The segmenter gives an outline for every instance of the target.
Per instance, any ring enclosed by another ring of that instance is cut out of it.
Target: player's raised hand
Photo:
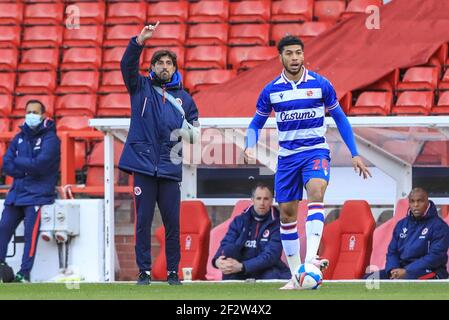
[[[144,27],[141,32],[137,39],[138,43],[142,45],[146,42],[145,41],[152,37],[153,33],[159,25],[160,21],[156,21],[158,22],[154,25],[149,25]]]
[[[356,156],[352,158],[352,162],[355,172],[359,174],[359,176],[363,176],[364,179],[366,179],[369,177],[367,176],[372,177],[371,173],[370,172],[363,162],[360,156]]]

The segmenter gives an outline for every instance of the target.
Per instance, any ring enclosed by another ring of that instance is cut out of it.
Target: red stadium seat
[[[95,143],[89,156],[88,157],[88,165],[91,166],[99,166],[103,167],[104,165],[104,142],[103,141]],[[119,162],[123,149],[124,145],[123,143],[116,139],[114,139],[114,165],[117,166]]]
[[[91,127],[89,127],[88,122],[90,117],[86,116],[66,116],[57,120],[57,130],[60,131],[72,131],[87,130],[91,131],[94,129]]]
[[[63,45],[67,47],[74,47],[101,46],[103,42],[104,29],[103,25],[84,25],[78,29],[72,29],[66,28],[64,31],[64,38]]]
[[[185,85],[189,90],[191,94],[196,92],[200,90],[214,85],[223,83],[235,77],[237,72],[234,70],[196,70],[194,71],[190,71],[186,73]]]
[[[271,1],[265,0],[258,0],[256,1],[246,1],[232,2],[230,5],[230,12],[229,23],[268,23],[271,15]]]
[[[253,204],[250,200],[239,200],[235,205],[230,217],[222,223],[211,230],[210,234],[209,251],[209,255],[207,263],[207,269],[206,280],[222,280],[222,273],[217,269],[213,267],[211,262],[220,245],[221,240],[223,239],[228,230],[230,224],[235,216],[239,215],[245,210]]]
[[[122,46],[120,47],[107,48],[103,49],[103,59],[102,66],[101,68],[105,70],[119,70],[120,68],[120,62],[123,56],[126,49],[126,47]]]
[[[163,24],[158,26],[158,29],[154,33],[150,41],[146,44],[151,47],[170,46],[183,46],[185,41],[186,35],[186,24]]]
[[[245,45],[258,45],[265,46],[269,45],[269,34],[270,24],[239,24],[237,25],[233,25],[230,27],[228,44],[232,46]]]
[[[433,92],[423,92],[409,91],[405,91],[399,94],[396,104],[392,109],[392,115],[428,115],[430,112],[433,104],[434,96]]]
[[[440,74],[443,66],[445,65],[447,57],[448,57],[448,43],[445,43],[439,47],[434,54],[430,57],[429,61],[426,65],[430,66],[434,66],[438,68],[438,74]]]
[[[0,119],[2,119],[5,117],[7,117],[11,114],[13,102],[12,95],[6,94],[0,94]],[[4,132],[5,130],[2,130],[0,127],[0,132]],[[9,127],[9,123],[8,121],[8,125]],[[10,129],[7,130],[5,131],[10,131],[8,130]]]
[[[448,115],[449,113],[449,91],[441,91],[439,97],[437,105],[432,108],[431,110],[431,114],[436,115]]]
[[[185,61],[185,69],[226,69],[226,46],[197,46],[199,47],[190,48],[186,50]]]
[[[12,72],[13,73],[0,73],[0,93],[4,93],[8,94],[13,93],[15,86],[16,77],[16,73]]]
[[[114,25],[116,26],[111,26],[106,29],[106,34],[104,44],[105,47],[127,46],[131,38],[140,34],[141,30],[143,29],[143,25]],[[159,33],[159,27],[157,31]]]
[[[279,54],[276,47],[260,46],[254,47],[238,47],[230,48],[228,54],[228,64],[232,66],[234,70],[251,68],[260,63],[271,59],[278,56]]]
[[[438,78],[438,68],[434,67],[413,67],[406,70],[402,82],[399,82],[397,88],[399,90],[433,90],[437,88]]]
[[[10,130],[10,119],[9,119],[5,117],[0,117],[0,132],[9,132]],[[4,153],[5,152],[1,153],[0,159],[2,159],[4,154]],[[0,104],[2,99],[0,94]],[[5,149],[4,151],[6,151]]]
[[[332,27],[332,23],[330,22],[316,22],[310,21],[312,22],[306,22],[301,25],[301,28],[299,36],[302,41],[305,42],[309,40],[314,38]]]
[[[339,19],[341,14],[345,11],[346,5],[345,1],[327,0],[323,1],[314,1],[314,16],[320,21],[327,21],[335,23]]]
[[[198,24],[190,26],[188,32],[188,38],[185,43],[185,44],[189,46],[206,45],[226,45],[228,38],[228,26],[225,22],[220,24]]]
[[[88,166],[87,168],[86,181],[86,186],[89,187],[100,186],[104,186],[104,167],[102,166]],[[118,169],[114,169],[114,183],[116,186],[119,185],[119,177],[120,173]],[[97,196],[104,193],[100,193],[95,192],[91,193],[88,193],[92,196]]]
[[[59,48],[34,48],[36,49],[23,50],[22,53],[21,62],[18,68],[21,71],[44,70],[50,70],[55,71],[58,69],[59,55]]]
[[[23,35],[22,48],[45,47],[59,47],[62,42],[63,31],[62,26],[32,26],[24,28]]]
[[[19,131],[19,127],[24,124],[24,118],[11,118],[11,120],[10,131],[16,133]]]
[[[339,103],[344,113],[347,115],[349,114],[349,111],[352,106],[352,94],[350,90],[349,92],[339,99]]]
[[[302,31],[302,24],[300,23],[281,23],[277,24],[271,24],[271,41],[275,42],[275,44],[277,44],[281,38],[285,37],[287,35],[291,35],[299,37]]]
[[[192,280],[204,280],[206,275],[207,261],[209,254],[209,241],[211,226],[211,222],[208,215],[207,209],[201,201],[182,201],[180,208],[180,232],[181,258],[178,273],[180,279],[183,279],[182,268],[187,267],[192,267]],[[160,250],[152,267],[152,275],[155,280],[166,280],[167,276],[167,272],[165,250],[165,230],[163,226],[156,230],[156,236],[160,244]]]
[[[0,3],[0,25],[12,24],[13,25],[20,25],[22,21],[23,17],[23,4],[19,3]]]
[[[279,1],[272,1],[271,22],[290,22],[307,21],[311,21],[313,16],[313,0],[283,0]]]
[[[87,116],[94,117],[96,113],[96,108],[97,96],[94,94],[69,94],[62,96],[58,97],[56,101],[56,116],[82,116],[86,115]]]
[[[146,21],[146,4],[143,2],[125,2],[121,3],[112,3],[108,4],[106,24],[124,24],[135,23],[144,24]]]
[[[100,96],[99,102],[99,106],[97,116],[104,117],[129,117],[131,112],[130,99],[129,95],[126,93],[113,93],[109,94]]]
[[[396,89],[397,85],[399,82],[399,73],[400,75],[399,69],[394,69],[394,70],[374,83],[363,89],[365,90],[374,91],[378,90],[385,91],[393,91]]]
[[[391,241],[394,229],[398,221],[405,217],[407,213],[409,205],[408,204],[408,199],[401,199],[396,203],[395,212],[392,218],[381,225],[374,230],[373,237],[373,248],[372,253],[370,259],[370,265],[376,266],[380,269],[384,269],[386,261],[386,256],[388,249],[389,244]]]
[[[67,16],[71,16],[79,13],[80,23],[81,25],[90,24],[103,25],[105,18],[105,9],[106,5],[104,1],[88,2],[81,2],[77,1],[74,5],[80,10],[73,11],[77,9],[69,8],[69,3],[66,8],[66,12]]]
[[[94,48],[71,48],[63,52],[63,56],[62,63],[60,69],[64,71],[73,70],[95,70],[99,68],[101,64],[101,56],[102,50],[98,47]]]
[[[0,48],[0,71],[10,71],[8,72],[14,71],[17,67],[18,50],[14,47],[9,47],[11,48]]]
[[[449,90],[449,69],[447,69],[444,74],[438,86],[438,88],[440,91],[443,90]]]
[[[7,47],[19,47],[20,45],[21,34],[21,30],[20,26],[0,26],[0,48]]]
[[[330,223],[325,225],[321,245],[320,256],[328,258],[330,262],[330,266],[324,273],[324,278],[333,280],[340,279],[360,279],[364,274],[369,263],[372,250],[372,238],[375,224],[369,204],[365,201],[361,200],[347,200],[343,205],[338,219]]]
[[[147,22],[153,24],[159,21],[162,23],[183,23],[187,20],[189,11],[189,4],[187,1],[183,2],[162,2],[152,3],[148,4],[147,15]]]
[[[16,88],[16,92],[26,94],[52,94],[56,87],[56,72],[52,71],[29,71],[31,72],[18,73],[18,83]]]
[[[146,72],[149,68],[151,63],[151,58],[156,51],[161,50],[167,49],[170,50],[176,54],[177,58],[177,64],[179,69],[183,69],[185,64],[184,59],[185,51],[184,47],[157,47],[153,48],[146,48],[144,51],[143,60],[141,64],[141,69],[146,70]]]
[[[60,94],[77,93],[94,93],[98,90],[99,80],[99,73],[96,71],[71,71],[67,72],[61,72],[61,81],[60,85],[57,89],[56,92]]]
[[[188,22],[193,23],[202,23],[206,22],[209,23],[213,22],[214,23],[227,22],[229,14],[229,4],[227,0],[219,0],[215,1],[200,1],[195,3],[191,3],[190,5]]]
[[[106,71],[102,73],[102,80],[101,85],[99,91],[101,93],[124,92],[127,92],[126,86],[125,86],[121,71]]]
[[[386,116],[390,114],[391,108],[393,101],[393,96],[391,92],[363,92],[358,98],[354,106],[350,110],[349,115],[353,116],[366,115],[379,115]]]
[[[36,4],[27,4],[24,9],[24,24],[29,25],[46,25],[50,24],[57,25],[61,24],[63,20],[64,10],[64,5],[61,3],[38,3]]]
[[[382,5],[382,0],[354,0],[350,1],[344,13],[340,16],[344,19],[351,17],[358,14],[365,14],[366,8],[369,6],[373,5],[379,7],[383,6]]]
[[[29,100],[38,100],[42,102],[45,106],[46,108],[46,115],[51,118],[54,114],[54,96],[52,95],[37,95],[33,94],[31,95],[24,95],[16,96],[15,99],[15,103],[14,108],[12,112],[12,115],[17,117],[26,115],[25,114],[25,110],[26,104]]]

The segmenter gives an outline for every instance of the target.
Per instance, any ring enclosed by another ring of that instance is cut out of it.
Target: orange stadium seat
[[[11,48],[0,48],[0,71],[14,71],[17,67],[17,62],[18,52],[17,48],[13,47],[9,47]]]
[[[65,28],[64,35],[63,46],[68,47],[74,47],[101,46],[103,42],[104,29],[103,25],[84,25],[78,29],[73,29]]]
[[[402,82],[399,82],[397,88],[399,90],[433,90],[437,88],[438,80],[438,67],[413,67],[406,70]]]
[[[16,73],[14,72],[10,72],[12,73],[0,73],[0,93],[6,93],[8,94],[13,93],[15,86],[16,77]]]
[[[62,65],[61,63],[60,69],[64,71],[73,70],[95,70],[99,68],[101,64],[102,50],[98,47],[94,48],[69,48],[63,52]]]
[[[395,115],[428,115],[430,112],[433,104],[434,96],[434,92],[404,91],[398,95],[398,98],[395,106],[393,106],[391,114]]]
[[[194,3],[190,4],[189,12],[189,16],[188,23],[202,23],[204,22],[213,23],[227,22],[229,14],[229,2],[226,0],[218,0],[216,1],[201,1]]]
[[[81,2],[77,1],[75,6],[79,8],[79,11],[74,11],[70,10],[66,12],[67,16],[78,14],[80,19],[80,24],[84,25],[87,24],[93,24],[102,25],[105,20],[105,10],[106,6],[105,2],[101,1],[91,2]],[[71,4],[67,4],[66,11]]]
[[[21,34],[21,30],[20,26],[0,26],[0,46],[1,48],[8,47],[18,47],[20,44]]]
[[[7,117],[11,114],[13,101],[12,95],[6,94],[0,94],[0,119],[3,119],[3,117]],[[0,128],[0,132],[4,132],[5,131]],[[9,127],[9,123],[8,121],[8,125]],[[10,130],[5,130],[8,131]]]
[[[226,62],[227,46],[199,46],[198,47],[190,48],[186,50],[185,59],[185,69],[226,69]]]
[[[19,25],[21,24],[23,17],[23,4],[19,3],[0,3],[0,25],[10,24]]]
[[[59,86],[56,91],[58,94],[79,93],[94,93],[98,90],[99,80],[99,73],[96,71],[70,71],[66,72],[61,72],[61,82]]]
[[[128,93],[112,93],[100,96],[99,102],[99,106],[97,116],[104,117],[129,117],[131,112],[130,99]]]
[[[269,45],[269,36],[270,24],[238,24],[230,26],[229,35],[229,39],[228,44],[232,46],[245,45],[258,45],[265,46]]]
[[[179,69],[183,69],[184,67],[185,61],[184,57],[185,53],[185,51],[184,47],[157,47],[153,48],[146,48],[144,51],[143,60],[141,64],[141,69],[148,71],[149,68],[151,63],[151,58],[154,53],[159,50],[167,49],[170,50],[176,54],[178,67]]]
[[[224,23],[217,24],[200,24],[190,25],[188,31],[188,36],[185,44],[189,46],[206,45],[226,45],[228,38],[228,24]]]
[[[345,1],[327,0],[322,1],[314,1],[314,16],[320,21],[327,21],[335,23],[339,19],[341,14],[345,11],[346,7]]]
[[[23,35],[22,48],[43,47],[58,47],[62,44],[63,30],[63,26],[31,26],[23,28]]]
[[[396,204],[395,211],[393,217],[375,229],[373,235],[373,248],[370,260],[370,265],[376,266],[380,269],[385,268],[386,259],[386,255],[388,250],[389,243],[391,242],[393,231],[398,221],[405,217],[407,213],[408,207],[408,199],[400,199]]]
[[[307,21],[311,21],[313,16],[313,6],[314,0],[283,0],[279,1],[272,1],[271,20],[273,22],[290,22]]]
[[[108,3],[107,13],[106,24],[126,24],[133,23],[144,24],[146,21],[146,6],[145,2],[125,2],[121,3]]]
[[[246,1],[232,2],[230,5],[230,12],[229,23],[265,23],[269,21],[271,14],[271,1],[265,0],[259,0],[255,1]]]
[[[101,85],[99,91],[101,93],[123,92],[127,92],[126,86],[125,86],[121,71],[117,70],[113,70],[115,71],[106,71],[102,72],[102,78]]]
[[[330,262],[329,268],[323,273],[325,279],[359,279],[364,275],[370,260],[372,249],[372,240],[375,224],[369,204],[363,200],[347,200],[343,205],[338,219],[330,223],[325,225],[320,250],[320,256],[328,258]]]
[[[185,80],[185,86],[189,89],[190,93],[194,93],[200,90],[214,85],[223,83],[235,77],[237,72],[234,70],[219,70],[213,69],[215,70],[196,70],[187,72]]]
[[[56,72],[52,71],[32,71],[28,72],[18,73],[18,81],[16,89],[16,92],[26,94],[52,94],[56,87]]]
[[[64,9],[64,5],[61,3],[37,3],[35,4],[27,4],[24,9],[24,24],[29,25],[46,25],[50,24],[57,25],[61,24],[63,20]]]
[[[390,114],[391,108],[393,101],[393,96],[391,92],[362,92],[358,98],[354,106],[350,110],[349,115],[353,116],[366,115],[379,115],[386,116]]]
[[[57,97],[56,102],[56,106],[55,111],[57,116],[82,116],[86,115],[87,116],[94,117],[96,113],[96,108],[97,96],[94,94],[69,94]]]
[[[291,35],[299,37],[302,31],[302,24],[300,23],[277,23],[275,24],[271,24],[271,36],[270,40],[277,44],[281,38],[285,37],[287,35]]]
[[[147,11],[147,22],[153,24],[159,21],[162,23],[183,23],[187,20],[189,12],[189,4],[187,1],[179,2],[165,2],[161,1],[161,2],[152,3],[148,4]]]
[[[234,70],[251,68],[260,63],[271,59],[279,55],[276,47],[260,46],[254,47],[234,47],[229,49],[228,54],[228,64],[231,65]]]
[[[29,100],[38,100],[42,102],[45,106],[46,108],[46,115],[50,117],[54,116],[54,96],[52,95],[40,95],[32,94],[30,95],[24,95],[16,96],[15,98],[15,102],[13,112],[12,110],[12,115],[17,117],[26,115],[25,114],[25,110],[26,104]]]
[[[182,201],[180,207],[180,232],[181,258],[178,273],[180,279],[183,279],[182,270],[183,267],[192,267],[192,280],[205,280],[207,265],[207,261],[209,254],[209,241],[211,226],[211,222],[205,205],[200,201]],[[165,248],[165,230],[163,226],[157,229],[155,233],[156,237],[160,244],[160,251],[154,262],[152,269],[152,274],[155,280],[166,280],[167,274]]]
[[[366,7],[373,5],[379,7],[383,6],[382,5],[382,0],[353,0],[348,3],[348,5],[346,8],[345,12],[342,13],[341,17],[344,19],[349,18],[355,15],[360,14],[365,14]]]
[[[439,97],[437,105],[432,108],[431,110],[431,114],[436,115],[448,115],[449,113],[449,91],[441,91]]]
[[[438,86],[438,88],[440,91],[445,90],[449,90],[449,69],[447,69],[444,74]]]
[[[116,70],[120,69],[120,62],[127,47],[123,46],[118,46],[120,47],[107,48],[103,49],[103,59],[102,66],[101,68],[105,70]]]
[[[44,70],[50,70],[55,71],[58,69],[59,55],[59,48],[33,48],[35,49],[22,50],[21,62],[18,68],[21,71]]]
[[[159,25],[157,31],[153,35],[150,41],[148,41],[148,46],[152,47],[167,46],[183,46],[186,38],[186,24],[163,24]]]
[[[107,28],[106,31],[105,40],[103,45],[106,47],[127,46],[131,38],[138,35],[141,31],[144,25],[115,25]],[[159,33],[159,27],[158,30]]]
[[[332,23],[330,22],[319,22],[309,21],[311,22],[306,22],[301,25],[301,29],[299,35],[300,39],[304,42],[305,42],[314,38],[332,27]]]

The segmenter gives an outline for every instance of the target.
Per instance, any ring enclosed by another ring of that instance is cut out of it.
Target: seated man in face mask
[[[20,131],[10,143],[8,149],[3,158],[3,173],[14,178],[13,184],[6,197],[0,221],[0,264],[5,264],[8,244],[18,225],[23,219],[25,230],[25,243],[21,268],[15,277],[15,282],[29,282],[37,245],[40,223],[41,206],[53,203],[56,195],[55,188],[57,183],[60,163],[60,141],[56,134],[55,123],[44,117],[45,107],[39,100],[29,100],[26,105],[25,123],[20,127]]]
[[[288,267],[281,261],[282,249],[282,245],[280,235],[280,221],[279,212],[273,205],[273,193],[267,185],[260,183],[252,190],[252,197],[253,205],[247,209],[240,215],[234,218],[212,261],[213,266],[219,269],[223,274],[223,280],[265,279],[290,279],[291,275]]]

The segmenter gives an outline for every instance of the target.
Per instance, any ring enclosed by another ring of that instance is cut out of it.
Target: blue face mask
[[[30,128],[34,128],[36,127],[42,122],[41,115],[31,113],[27,113],[25,117],[25,122]]]

